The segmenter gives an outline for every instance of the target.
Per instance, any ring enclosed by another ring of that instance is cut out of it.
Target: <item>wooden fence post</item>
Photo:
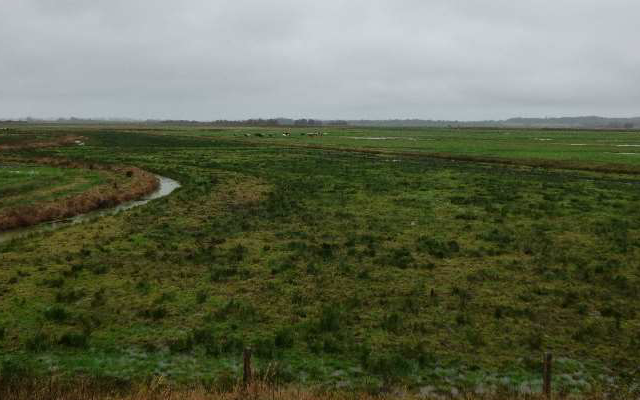
[[[243,362],[244,366],[243,373],[243,383],[245,387],[249,384],[252,379],[251,358],[252,353],[250,348],[245,348],[243,355]]]
[[[551,398],[551,390],[552,368],[552,354],[546,353],[543,357],[543,393],[546,398]]]

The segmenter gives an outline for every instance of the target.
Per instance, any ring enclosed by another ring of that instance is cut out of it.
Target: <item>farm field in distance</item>
[[[0,150],[0,163],[26,171],[32,158],[68,159],[74,162],[133,166],[177,180],[183,186],[169,196],[124,212],[51,231],[0,241],[0,360],[4,374],[28,371],[43,375],[51,373],[143,380],[160,374],[177,383],[222,382],[242,376],[242,349],[251,346],[258,369],[278,382],[337,388],[374,389],[392,385],[445,393],[503,387],[539,392],[542,352],[554,353],[554,386],[569,391],[588,391],[603,384],[637,385],[640,359],[640,131],[587,131],[504,129],[397,129],[350,127],[266,128],[133,125],[79,126],[39,125],[11,126],[0,132],[0,142],[20,143],[28,135],[43,140],[64,135],[83,137],[83,145]],[[11,174],[0,167],[0,191],[13,190],[10,197],[0,197],[0,208],[30,202],[38,192],[66,187],[73,178],[85,185],[100,183],[100,171],[82,171],[82,179],[49,167],[39,167],[43,175]]]
[[[326,146],[350,149],[366,149],[390,152],[428,153],[433,155],[448,156],[488,157],[496,159],[511,159],[535,161],[560,162],[565,166],[579,166],[592,167],[596,164],[608,164],[634,166],[640,165],[640,131],[634,130],[621,131],[536,129],[447,128],[380,128],[356,127],[254,128],[248,127],[225,129],[214,128],[210,129],[200,127],[182,130],[181,134],[202,136],[243,138],[250,141],[273,141],[288,145]],[[291,134],[283,137],[283,132]],[[321,136],[313,135],[320,132]]]

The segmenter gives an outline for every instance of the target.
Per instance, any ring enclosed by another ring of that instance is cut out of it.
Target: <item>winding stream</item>
[[[0,232],[0,243],[35,232],[48,231],[55,230],[64,227],[77,224],[88,220],[97,217],[116,214],[121,211],[129,209],[146,204],[151,201],[168,195],[181,186],[179,182],[167,177],[156,175],[159,181],[159,187],[153,192],[137,200],[125,202],[111,208],[96,210],[86,213],[77,215],[67,219],[48,222],[43,223],[32,226]]]

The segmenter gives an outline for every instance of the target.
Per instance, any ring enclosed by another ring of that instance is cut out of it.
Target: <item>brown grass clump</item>
[[[28,161],[44,164],[69,168],[86,168],[109,171],[122,178],[122,184],[106,184],[97,186],[79,194],[59,199],[55,201],[20,207],[13,208],[0,213],[0,231],[5,230],[30,226],[43,222],[64,219],[98,209],[112,207],[121,203],[137,199],[156,190],[159,186],[159,182],[155,175],[135,167],[115,166],[107,166],[95,164],[85,164],[64,160],[45,158]]]

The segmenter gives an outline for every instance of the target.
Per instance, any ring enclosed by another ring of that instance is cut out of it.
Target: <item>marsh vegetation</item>
[[[86,145],[33,149],[10,153],[13,158],[45,157],[105,165],[130,165],[179,180],[183,186],[172,195],[136,209],[75,226],[0,243],[0,360],[6,371],[77,373],[121,379],[143,379],[160,374],[175,382],[214,382],[240,374],[242,348],[252,347],[259,370],[271,371],[274,381],[331,387],[372,388],[395,386],[465,391],[506,387],[538,391],[541,353],[549,350],[557,356],[555,383],[559,390],[591,390],[604,382],[635,383],[640,352],[639,279],[640,191],[635,162],[614,164],[627,174],[611,173],[610,155],[594,156],[592,162],[584,155],[536,152],[519,146],[540,132],[515,132],[497,144],[489,139],[478,155],[508,157],[512,164],[438,158],[417,154],[403,155],[407,141],[354,140],[381,147],[382,153],[349,151],[333,137],[354,132],[333,132],[320,138],[284,137],[265,127],[245,137],[246,128],[208,130],[179,129],[150,131],[103,128],[71,133],[86,136]],[[455,140],[464,149],[487,132],[409,131],[427,144],[435,134],[452,147]],[[546,132],[548,137],[588,141],[593,132]],[[566,169],[563,162],[594,166],[591,171]],[[556,161],[555,168],[544,168],[524,160]],[[357,135],[388,136],[375,129],[361,129]],[[493,146],[514,147],[510,152],[492,153]],[[417,145],[412,152],[432,152]]]

